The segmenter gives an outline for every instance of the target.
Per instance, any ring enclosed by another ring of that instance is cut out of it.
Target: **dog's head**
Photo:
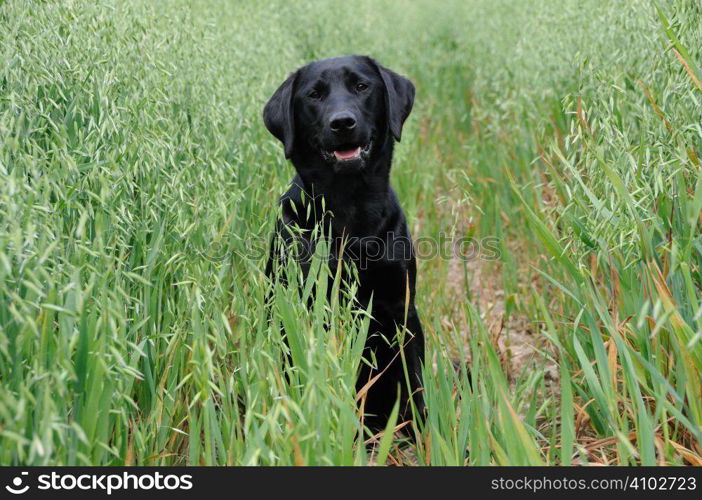
[[[346,56],[316,61],[298,69],[277,89],[264,108],[263,117],[267,129],[283,143],[286,158],[298,158],[313,163],[333,167],[335,172],[353,172],[361,170],[370,162],[386,141],[400,140],[403,124],[411,111],[414,99],[414,86],[409,80],[382,66],[367,56]]]

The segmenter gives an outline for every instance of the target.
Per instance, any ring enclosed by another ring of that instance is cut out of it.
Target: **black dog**
[[[288,248],[302,240],[303,247],[309,248],[315,245],[307,236],[316,224],[321,222],[334,240],[345,238],[347,243],[341,258],[356,265],[359,281],[358,304],[367,308],[372,295],[372,318],[364,358],[375,366],[362,365],[357,382],[359,390],[380,373],[367,392],[365,403],[365,424],[373,431],[383,429],[400,392],[401,418],[411,418],[410,395],[419,413],[423,413],[421,368],[424,358],[424,337],[414,303],[415,295],[416,262],[405,217],[389,181],[394,142],[400,140],[403,124],[411,111],[414,99],[414,86],[409,80],[383,67],[367,56],[347,56],[316,61],[297,70],[279,87],[265,106],[263,117],[267,129],[284,144],[285,157],[291,160],[297,172],[289,190],[281,197],[282,219],[277,226],[277,234]],[[331,245],[330,268],[335,269],[338,263],[340,245]],[[266,270],[269,276],[275,271],[273,251]],[[296,237],[288,229],[292,225],[302,229]],[[305,273],[309,262],[300,262]],[[403,365],[403,356],[407,370],[407,377]]]

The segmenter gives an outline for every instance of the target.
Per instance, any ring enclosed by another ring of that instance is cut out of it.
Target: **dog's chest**
[[[372,203],[350,203],[346,205],[334,207],[331,211],[330,221],[332,226],[332,232],[339,237],[344,236],[358,240],[365,240],[366,242],[374,236],[378,236],[381,229],[387,221],[388,217],[387,209],[380,204]]]

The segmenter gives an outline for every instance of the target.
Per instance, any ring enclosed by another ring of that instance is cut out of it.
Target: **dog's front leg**
[[[357,390],[367,389],[363,401],[366,426],[373,432],[383,430],[395,404],[399,400],[399,422],[413,419],[412,401],[417,411],[415,416],[424,416],[424,401],[422,391],[422,365],[424,358],[424,338],[416,309],[412,303],[407,307],[399,303],[390,309],[382,300],[372,310],[373,319],[369,328],[369,336],[364,353],[365,362],[361,368],[357,383]]]

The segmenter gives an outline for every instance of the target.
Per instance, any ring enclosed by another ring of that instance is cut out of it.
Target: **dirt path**
[[[558,367],[544,352],[547,347],[546,339],[540,332],[540,326],[518,311],[513,311],[507,316],[500,261],[486,260],[476,255],[465,263],[457,255],[453,255],[448,264],[448,278],[447,283],[449,291],[462,301],[457,299],[448,313],[442,320],[442,326],[459,330],[467,350],[471,333],[462,300],[470,299],[479,312],[484,325],[488,330],[505,372],[512,384],[530,367],[545,367],[545,379],[551,384],[558,380]],[[525,279],[530,276],[527,269],[520,269],[519,274],[520,281],[519,288],[529,292],[528,284]],[[518,251],[512,255],[521,255]]]

